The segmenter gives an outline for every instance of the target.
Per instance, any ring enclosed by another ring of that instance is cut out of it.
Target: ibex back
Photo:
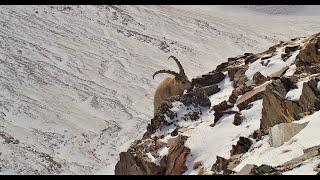
[[[167,102],[168,98],[178,95],[182,95],[184,91],[190,89],[191,87],[191,83],[188,79],[181,64],[177,58],[171,55],[168,59],[172,58],[177,64],[179,68],[179,73],[169,70],[162,70],[156,71],[153,75],[153,79],[157,74],[161,73],[165,73],[173,75],[175,77],[168,77],[161,82],[157,88],[154,97],[154,114],[156,114],[161,104]]]

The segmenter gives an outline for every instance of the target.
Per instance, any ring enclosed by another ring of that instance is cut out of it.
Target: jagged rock
[[[318,64],[320,63],[320,55],[318,51],[319,48],[320,50],[320,33],[317,34],[312,37],[311,37],[309,42],[304,49],[303,48],[297,56],[296,65],[297,67],[304,66],[308,66]]]
[[[208,73],[196,78],[192,79],[192,84],[195,85],[208,86],[219,83],[220,82],[225,78],[225,75],[221,72],[217,71],[219,72],[214,71],[209,73]]]
[[[234,106],[231,105],[227,103],[229,102],[226,101],[224,101],[222,102],[217,105],[213,106],[212,110],[216,111],[214,113],[214,124],[218,122],[219,120],[225,113],[224,111]]]
[[[262,165],[257,167],[253,169],[253,173],[256,175],[280,175],[281,173],[281,172],[277,170],[277,169],[273,167],[268,165],[262,164]]]
[[[235,104],[239,109],[240,111],[246,109],[251,102],[252,104],[252,102],[262,98],[264,96],[262,96],[268,84],[266,83],[263,84],[252,89],[251,91],[247,92],[240,97]]]
[[[243,137],[241,136],[238,141],[236,145],[232,145],[232,148],[230,152],[231,155],[240,154],[247,152],[250,148],[252,144],[252,141],[249,139],[245,137]]]
[[[248,56],[245,58],[245,64],[247,64],[245,65],[250,64],[254,62],[260,58],[256,55],[252,54]]]
[[[217,173],[218,173],[225,170],[226,169],[229,162],[230,161],[222,157],[218,156],[216,156],[216,162],[212,165],[211,170],[212,171],[213,171]]]
[[[233,84],[234,88],[235,88],[243,86],[246,81],[248,81],[248,79],[245,74],[245,73],[247,69],[248,68],[242,68],[237,71],[236,72],[234,75],[233,81],[235,82]]]
[[[216,84],[212,85],[203,87],[204,91],[206,92],[207,96],[210,96],[220,91],[221,89],[217,86],[219,85]]]
[[[273,55],[269,55],[261,57],[261,60],[265,60],[271,58],[272,56]]]
[[[280,79],[281,81],[284,85],[286,89],[286,91],[290,91],[289,90],[297,88],[296,82],[297,83],[299,79],[297,76],[292,76],[288,77],[282,76]]]
[[[257,129],[259,130],[255,130],[249,137],[255,139],[257,142],[262,139],[262,137],[269,134],[269,130],[263,130]]]
[[[300,97],[299,101],[291,101],[284,99],[287,92],[286,88],[279,78],[278,80],[274,81],[269,85],[267,87],[263,95],[263,101],[262,118],[260,122],[260,129],[265,129],[273,126],[280,123],[289,123],[295,120],[297,120],[305,116],[305,114],[309,114],[315,111],[320,110],[320,95],[317,86],[318,80],[313,79],[303,84],[302,93]]]
[[[285,96],[287,92],[285,87],[280,80],[275,80],[270,84],[266,86],[266,90],[263,94],[263,101],[262,118],[260,122],[260,129],[266,129],[275,125],[284,122],[291,122],[295,119],[282,114],[284,114],[288,112],[286,110],[288,106],[284,106]]]
[[[273,126],[269,131],[269,142],[271,147],[278,147],[282,145],[289,140],[294,136],[299,133],[302,129],[306,127],[308,123],[299,124],[295,123],[283,123]]]
[[[227,68],[229,64],[229,62],[225,62],[220,64],[216,67],[216,71],[223,72],[225,71],[225,68]]]
[[[256,85],[260,85],[267,81],[268,79],[259,72],[256,72],[253,77],[253,81]]]
[[[241,124],[242,122],[242,117],[240,112],[236,112],[234,118],[233,124],[237,126]]]
[[[285,49],[285,53],[289,54],[295,51],[300,49],[302,47],[299,45],[294,45],[292,46],[286,46]]]
[[[147,132],[143,135],[146,136],[152,134],[158,129],[169,124],[165,119],[165,115],[171,119],[172,120],[177,117],[177,112],[170,110],[173,107],[171,102],[178,101],[182,102],[185,106],[204,107],[209,107],[211,106],[211,102],[203,88],[199,87],[195,87],[193,90],[186,93],[181,96],[174,96],[169,99],[167,103],[164,103],[160,106],[158,111],[154,117],[151,121],[147,126]],[[197,108],[195,111],[191,112],[187,115],[191,120],[195,120],[199,119],[201,113],[201,109]]]
[[[178,134],[178,128],[176,128],[169,134],[172,136],[177,136]]]
[[[200,168],[198,167],[202,166],[202,162],[200,161],[196,161],[195,163],[194,161],[193,168],[194,170]]]
[[[175,140],[169,143],[168,141],[169,148],[170,147],[168,155],[166,157],[166,169],[165,174],[168,175],[179,175],[186,171],[187,169],[186,164],[185,166],[186,159],[189,153],[190,153],[190,149],[184,146],[185,141],[186,143],[187,138],[188,137],[184,136],[179,135]]]
[[[194,88],[194,90],[189,93],[182,95],[182,98],[181,96],[180,100],[184,105],[188,106],[193,103],[196,107],[198,105],[204,107],[210,107],[211,105],[210,99],[209,99],[207,94],[203,88]]]
[[[246,164],[240,171],[234,174],[235,175],[252,175],[256,174],[254,172],[257,167],[256,165],[250,164]]]
[[[228,99],[228,102],[232,104],[235,104],[238,98],[238,90],[234,89]]]
[[[145,155],[144,150],[145,152],[145,142],[148,142],[150,139],[147,140],[143,142],[141,141],[136,141],[128,150],[127,152],[121,152],[120,155],[120,159],[117,163],[115,167],[115,175],[154,175],[161,174],[163,173],[161,167],[155,164],[146,156]]]
[[[278,71],[270,75],[271,78],[276,79],[277,79],[283,76],[284,73],[285,75],[285,73],[289,68],[290,67],[286,66],[282,68]]]

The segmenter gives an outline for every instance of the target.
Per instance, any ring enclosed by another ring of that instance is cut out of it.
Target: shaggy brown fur
[[[178,59],[171,55],[168,59],[172,58],[177,64],[179,68],[180,72],[178,73],[175,72],[170,70],[160,70],[156,72],[152,75],[154,79],[154,76],[160,73],[167,73],[175,76],[173,77],[168,77],[161,82],[157,88],[155,93],[154,100],[154,114],[155,114],[162,103],[167,102],[167,99],[173,96],[178,95],[182,95],[185,89],[186,90],[187,90],[191,88],[191,83],[188,79],[184,72],[184,70]]]

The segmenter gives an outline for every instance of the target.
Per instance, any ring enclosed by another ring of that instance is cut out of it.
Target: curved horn
[[[168,59],[172,58],[173,59],[174,59],[178,66],[180,71],[179,74],[181,75],[185,75],[184,70],[180,62],[176,57],[171,55],[171,57],[170,55]]]
[[[175,76],[179,75],[179,74],[173,71],[169,70],[158,70],[160,71],[156,71],[153,75],[153,80],[155,76],[156,75],[160,73],[167,73]]]

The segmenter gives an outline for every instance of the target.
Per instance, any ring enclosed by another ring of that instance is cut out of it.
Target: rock
[[[260,58],[262,59],[260,60],[264,60],[268,59],[272,57],[272,55],[268,55]]]
[[[270,75],[271,78],[277,79],[281,77],[282,77],[283,73],[284,75],[285,73],[289,68],[287,65],[286,67],[284,67],[278,71]]]
[[[218,173],[225,170],[226,169],[229,162],[228,160],[222,157],[218,156],[216,156],[216,162],[212,165],[211,170],[212,171],[213,171]]]
[[[248,79],[245,74],[245,73],[247,69],[246,68],[242,68],[237,71],[236,72],[234,75],[233,81],[234,81],[233,85],[235,89],[236,88],[242,86],[243,86],[246,81],[248,81]]]
[[[126,152],[121,152],[120,155],[120,159],[117,163],[115,167],[115,175],[148,175],[146,174],[153,175],[162,174],[161,168],[147,159],[142,157],[137,156],[139,157],[134,156],[129,150]]]
[[[169,134],[172,136],[177,136],[178,134],[178,128],[176,128]]]
[[[214,71],[209,73],[208,73],[196,78],[192,79],[192,84],[195,85],[208,86],[219,83],[220,82],[225,78],[225,75],[221,72],[217,71],[219,72]]]
[[[222,102],[217,105],[213,106],[214,107],[210,110],[214,110],[215,111],[214,114],[214,124],[218,122],[223,115],[225,114],[224,111],[234,106],[231,105],[227,103],[229,102],[226,101],[224,101]]]
[[[258,86],[252,89],[251,91],[247,92],[240,97],[235,104],[239,109],[240,111],[246,109],[248,105],[254,101],[255,101],[262,98],[263,96],[263,94],[268,84],[269,83],[265,83],[263,84]]]
[[[320,49],[320,35],[318,34],[312,36],[309,42],[304,49],[300,50],[300,53],[297,55],[296,62],[295,62],[297,67],[304,66],[308,66],[318,64],[320,63],[320,56],[318,52],[318,49]]]
[[[196,161],[195,163],[194,161],[193,168],[194,170],[198,169],[201,165],[202,167],[202,162],[200,161]]]
[[[231,92],[233,93],[229,96],[228,101],[229,103],[234,104],[235,104],[238,98],[238,93],[236,92],[239,92],[235,89]]]
[[[263,164],[262,165],[257,167],[253,169],[253,173],[257,175],[279,175],[282,173],[280,172],[276,169],[271,166]]]
[[[257,167],[256,165],[248,164],[246,164],[240,171],[234,174],[235,175],[254,175],[254,172]]]
[[[288,77],[282,76],[280,79],[284,86],[285,86],[287,92],[288,91],[292,89],[298,88],[296,84],[298,82],[299,78],[296,76],[292,76]]]
[[[213,84],[213,85],[203,87],[203,90],[206,92],[207,96],[210,96],[220,91],[221,90],[218,86],[217,84]]]
[[[232,148],[230,152],[231,155],[240,154],[247,152],[250,148],[252,144],[252,141],[249,139],[245,137],[243,137],[241,136],[238,141],[236,145],[232,145]]]
[[[225,62],[220,64],[216,67],[216,71],[222,72],[226,70],[225,69],[227,66],[228,68],[229,62]]]
[[[226,110],[232,107],[232,105],[229,105],[227,101],[222,101],[222,102],[212,107],[214,108],[211,108],[215,111],[217,111],[221,112]]]
[[[318,80],[313,79],[303,84],[302,93],[298,101],[294,101],[286,100],[285,96],[287,92],[287,87],[282,83],[280,79],[277,80],[268,85],[263,95],[263,101],[262,118],[260,121],[260,129],[266,129],[280,123],[289,123],[293,121],[298,120],[305,116],[307,114],[320,110],[320,95],[317,86]]]
[[[169,152],[166,159],[167,164],[166,165],[166,169],[165,174],[168,175],[180,175],[187,170],[187,168],[185,164],[187,156],[189,155],[190,151],[190,149],[184,146],[184,144],[188,137],[179,135],[176,139],[175,141],[171,142]]]
[[[267,81],[268,79],[259,72],[256,72],[253,77],[253,81],[256,85],[260,85]]]
[[[255,139],[257,141],[261,140],[263,136],[270,134],[269,133],[269,131],[267,130],[262,130],[258,129],[260,130],[256,130],[248,137]]]
[[[308,123],[299,124],[295,123],[283,123],[273,126],[269,131],[269,142],[271,147],[278,147],[282,145],[289,140],[294,136],[299,133],[302,129],[306,127]]]
[[[250,55],[245,58],[245,62],[246,66],[248,64],[250,64],[254,62],[259,59],[259,57],[253,54]]]
[[[242,123],[242,119],[241,114],[240,112],[236,112],[234,118],[233,124],[237,126],[241,124]]]
[[[286,46],[285,49],[285,53],[289,54],[300,49],[302,47],[299,45],[295,45],[291,46]]]
[[[284,106],[285,96],[287,92],[285,87],[280,80],[273,80],[270,84],[266,86],[266,89],[262,96],[263,96],[263,101],[262,118],[260,121],[260,129],[266,129],[280,123],[285,122],[291,122],[295,119],[282,114],[288,113],[286,112],[287,106]]]

